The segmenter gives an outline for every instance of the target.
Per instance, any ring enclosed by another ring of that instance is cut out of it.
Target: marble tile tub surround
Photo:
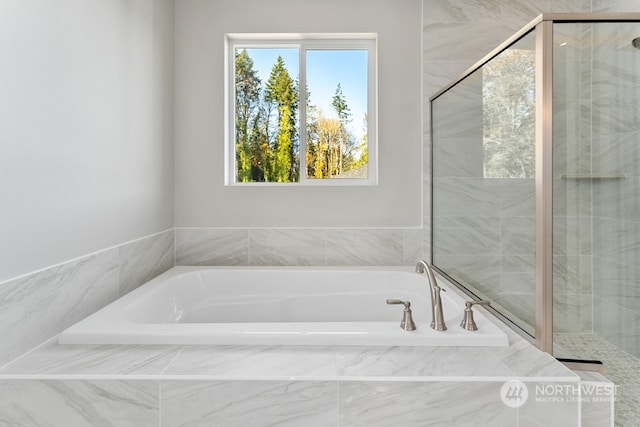
[[[270,266],[391,266],[412,265],[419,259],[422,251],[421,229],[416,228],[243,228],[175,228],[176,248],[176,265],[199,265],[214,266],[219,265]]]
[[[436,381],[414,382],[290,380],[275,381],[186,379],[176,380],[106,380],[98,379],[76,380],[7,380],[0,383],[1,407],[0,424],[14,426],[80,427],[95,426],[194,427],[217,426],[230,427],[301,426],[348,427],[400,425],[404,427],[442,426],[542,426],[547,425],[580,426],[579,403],[539,403],[532,399],[520,409],[509,408],[500,401],[500,390],[505,381]],[[569,389],[576,383],[553,383]],[[538,382],[530,382],[526,385],[532,391]]]
[[[4,337],[0,342],[0,366],[38,345],[85,317],[156,276],[174,266],[174,234],[172,229],[98,252],[36,272],[0,283],[0,336]]]
[[[580,418],[578,400],[567,398],[562,403],[529,401],[517,410],[501,403],[500,391],[506,380],[519,379],[526,383],[531,396],[536,384],[558,384],[570,387],[578,384],[579,378],[551,356],[538,350],[496,319],[494,323],[508,334],[509,346],[472,348],[288,346],[92,346],[59,345],[54,338],[0,369],[0,425],[28,425],[34,419],[41,425],[70,427],[92,425],[129,426],[132,419],[140,426],[301,426],[378,426],[401,425],[405,426],[446,425],[528,426],[547,425],[559,420],[563,426],[578,426]]]
[[[505,381],[516,378],[525,381],[532,395],[536,383],[578,385],[578,377],[550,356],[539,351],[507,328],[502,326],[509,336],[510,346],[498,348],[462,348],[234,346],[64,346],[53,339],[0,370],[0,424],[25,425],[26,420],[50,420],[49,426],[124,425],[133,420],[144,426],[263,426],[268,425],[291,426],[380,426],[471,425],[510,426],[549,425],[549,420],[562,420],[562,425],[579,426],[579,407],[576,401],[557,403],[531,401],[517,411],[501,403],[500,390]],[[549,419],[541,420],[540,413],[548,415]]]

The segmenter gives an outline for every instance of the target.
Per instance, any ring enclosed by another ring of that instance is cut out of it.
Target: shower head
[[[640,50],[640,37],[635,37],[631,42],[632,46],[635,48]]]

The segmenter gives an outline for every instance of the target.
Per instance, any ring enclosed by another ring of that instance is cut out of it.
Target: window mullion
[[[306,124],[307,120],[306,115],[306,105],[307,101],[306,96],[306,52],[307,48],[302,44],[300,45],[299,60],[299,87],[298,91],[299,95],[299,106],[298,110],[299,114],[299,159],[300,171],[299,182],[303,182],[307,180],[306,171],[307,171],[306,158],[307,128]]]

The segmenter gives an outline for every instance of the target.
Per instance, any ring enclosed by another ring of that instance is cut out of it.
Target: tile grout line
[[[186,347],[182,346],[175,356],[171,359],[167,365],[160,373],[157,380],[158,382],[158,427],[162,427],[162,389],[163,377],[165,373],[169,368],[181,354]]]
[[[171,359],[165,368],[161,371],[159,375],[161,381],[162,376],[164,376],[166,372],[172,365],[175,361],[181,354],[183,351],[185,347],[186,346],[182,346],[175,356]]]
[[[247,234],[247,238],[246,236],[247,242],[247,265],[250,266],[252,265],[251,252],[251,229],[246,228]]]
[[[162,427],[162,381],[158,379],[158,427]]]
[[[340,427],[340,382],[338,379],[336,382],[336,427]]]
[[[55,340],[59,335],[59,333],[45,340],[41,343],[25,352],[10,360],[6,363],[4,365],[0,366],[0,374],[1,376],[1,371],[8,367],[10,365],[22,358],[44,346],[46,344],[53,340]]]
[[[329,230],[325,228],[324,231],[324,266],[328,266],[328,246],[329,234]]]

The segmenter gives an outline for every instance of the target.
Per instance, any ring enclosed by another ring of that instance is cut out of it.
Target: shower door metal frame
[[[535,338],[538,348],[553,355],[553,203],[553,159],[552,155],[553,105],[553,22],[544,20],[536,25],[535,78],[535,191]]]
[[[539,349],[553,355],[553,155],[553,24],[558,23],[634,22],[640,22],[640,13],[543,13],[529,23],[468,69],[459,77],[429,98],[430,103],[456,85],[531,31],[536,31],[535,75],[535,97],[536,103],[535,126],[535,293],[535,336],[533,337],[508,318],[490,306],[486,308],[508,325],[516,332],[536,345]],[[431,224],[430,231],[431,235],[430,262],[437,271],[473,299],[479,299],[478,296],[433,264],[433,108],[430,108],[431,168]]]

